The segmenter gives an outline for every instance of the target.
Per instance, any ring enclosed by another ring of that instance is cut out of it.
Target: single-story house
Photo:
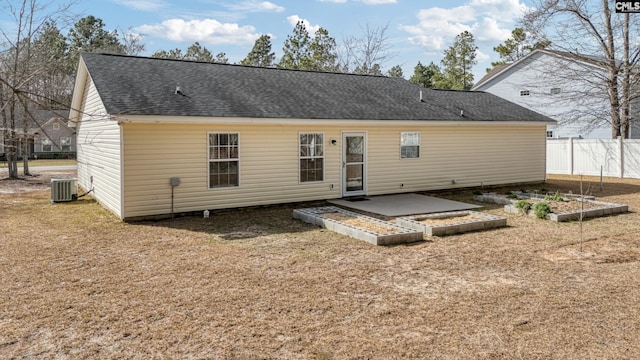
[[[555,123],[552,119],[488,93],[424,89],[403,79],[385,77],[303,71],[92,53],[81,55],[69,119],[77,131],[78,184],[85,190],[92,189],[94,198],[123,220],[164,216],[174,213],[429,190],[514,183],[545,181],[546,125]]]

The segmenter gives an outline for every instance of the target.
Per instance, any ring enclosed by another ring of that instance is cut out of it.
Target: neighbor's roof
[[[66,124],[68,121],[69,109],[55,109],[53,110],[30,108],[27,123],[28,128],[34,131],[43,126],[54,118]],[[24,129],[25,115],[24,110],[19,106],[16,111],[15,124],[15,129]],[[0,121],[0,129],[2,128],[2,124]]]
[[[556,50],[544,49],[536,49],[514,62],[507,64],[501,64],[496,66],[492,69],[472,87],[472,91],[478,89],[497,78],[501,75],[509,72],[513,69],[518,69],[517,65],[528,60],[530,58],[534,58],[534,56],[548,55],[574,62],[578,64],[582,64],[590,68],[604,68],[608,61],[603,57],[566,52]],[[551,73],[555,70],[554,69],[547,70]],[[560,71],[562,71],[562,67],[560,67]]]
[[[83,53],[82,58],[109,115],[140,115],[312,119],[389,120],[432,120],[533,121],[554,122],[552,119],[488,93],[480,92],[424,89],[403,79],[387,77],[264,68],[234,65],[90,53]],[[421,90],[423,102],[419,102]],[[178,86],[181,94],[175,93]]]

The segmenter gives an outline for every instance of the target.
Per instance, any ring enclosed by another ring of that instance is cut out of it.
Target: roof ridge
[[[83,52],[80,54],[86,54],[108,56],[127,58],[169,61],[185,63],[208,64],[237,67],[242,68],[265,69],[272,70],[289,71],[313,73],[359,76],[383,78],[394,78],[385,75],[363,74],[340,72],[335,72],[319,70],[299,69],[282,68],[277,66],[267,67],[232,63],[210,62],[186,59],[161,58],[149,56],[145,56],[122,54],[113,53],[93,52]]]

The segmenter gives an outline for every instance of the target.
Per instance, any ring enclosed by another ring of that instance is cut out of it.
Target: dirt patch
[[[325,218],[334,220],[344,224],[349,225],[356,228],[370,231],[374,233],[381,234],[389,234],[396,233],[398,230],[394,228],[385,226],[375,222],[369,221],[365,219],[341,213],[335,212],[331,212],[329,213],[322,213],[321,216]]]
[[[470,215],[457,216],[453,216],[441,218],[429,218],[418,220],[423,224],[435,226],[440,225],[445,225],[452,224],[460,222],[464,222],[477,220],[481,220],[482,218],[478,216],[469,214]]]
[[[630,213],[584,221],[583,251],[579,251],[579,222],[555,223],[503,212],[502,206],[488,207],[482,211],[507,217],[509,226],[491,231],[454,235],[408,246],[379,247],[295,220],[291,215],[297,205],[212,212],[211,218],[185,217],[153,222],[123,223],[88,197],[70,203],[50,204],[48,189],[0,195],[2,222],[0,249],[0,358],[167,358],[282,359],[565,358],[629,359],[640,353],[636,334],[640,333],[640,213],[640,181],[611,179],[597,195],[599,200],[630,204]],[[549,178],[546,188],[578,191],[579,183],[576,178]],[[472,191],[457,190],[451,199],[471,202]]]
[[[50,187],[51,179],[62,178],[71,178],[76,177],[77,171],[75,170],[49,170],[45,171],[41,170],[32,170],[30,175],[25,176],[21,171],[19,179],[10,179],[8,176],[8,171],[6,169],[0,169],[0,194],[15,194],[24,192],[48,190]]]

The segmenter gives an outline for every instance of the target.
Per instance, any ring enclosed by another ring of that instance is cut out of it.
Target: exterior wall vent
[[[77,189],[77,179],[51,179],[51,203],[64,202],[77,200],[78,196]]]

